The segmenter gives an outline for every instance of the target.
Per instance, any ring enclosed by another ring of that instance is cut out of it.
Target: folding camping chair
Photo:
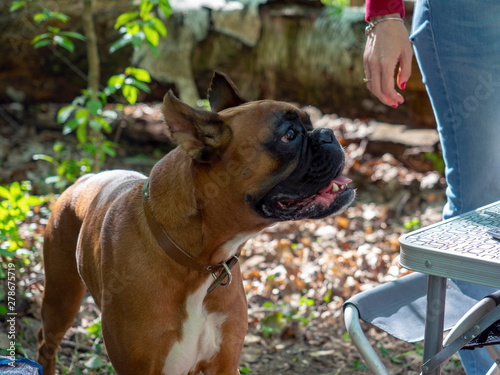
[[[351,297],[344,305],[345,321],[350,336],[370,369],[376,374],[387,374],[387,370],[367,340],[360,326],[359,318],[376,326],[403,341],[414,342],[424,339],[424,362],[422,369],[424,374],[438,374],[452,355],[462,348],[472,348],[478,346],[488,346],[488,352],[496,362],[487,374],[500,374],[497,364],[500,364],[500,327],[500,291],[500,242],[494,231],[500,227],[500,201],[475,210],[401,236],[399,240],[401,246],[400,265],[417,272]],[[442,332],[454,328],[443,342]]]
[[[413,273],[394,281],[381,285],[373,289],[357,294],[345,302],[343,307],[346,327],[351,339],[357,348],[368,367],[376,375],[387,375],[388,371],[369,342],[362,329],[360,319],[375,326],[401,340],[412,343],[424,340],[424,336],[427,296],[427,275],[420,273]],[[488,345],[490,340],[496,340],[500,342],[498,327],[493,325],[494,329],[490,332],[488,328],[494,323],[500,320],[500,292],[493,288],[477,285],[473,288],[465,288],[461,290],[457,284],[448,279],[446,289],[446,305],[444,327],[445,331],[454,328],[443,343],[444,349],[427,363],[428,369],[443,368],[451,356],[468,343],[474,337],[480,337],[481,342],[473,342],[469,346],[477,346]],[[487,346],[490,354],[495,361],[500,361],[500,345]],[[500,371],[495,363],[488,374],[500,374]],[[483,297],[493,293],[493,297]],[[490,333],[481,335],[485,331]]]

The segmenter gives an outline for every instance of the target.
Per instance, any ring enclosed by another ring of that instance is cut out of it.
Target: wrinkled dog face
[[[256,203],[255,208],[261,215],[267,218],[281,220],[317,219],[342,212],[354,199],[354,190],[346,186],[351,180],[341,175],[344,165],[344,151],[329,128],[313,129],[308,116],[298,109],[277,114],[273,130],[274,136],[265,146],[271,152],[281,159],[282,169],[288,169],[293,166],[292,170],[288,173]]]

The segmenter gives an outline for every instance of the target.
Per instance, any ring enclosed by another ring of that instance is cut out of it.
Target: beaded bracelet
[[[382,18],[372,22],[369,22],[365,29],[365,35],[369,35],[377,24],[383,21],[392,20],[398,20],[404,23],[404,21],[402,18],[394,17],[388,17],[386,18]]]

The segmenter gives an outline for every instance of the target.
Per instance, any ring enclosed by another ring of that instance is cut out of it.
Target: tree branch
[[[99,89],[100,75],[100,65],[96,34],[93,20],[92,7],[92,0],[84,0],[83,19],[83,25],[86,37],[87,55],[89,72],[88,70],[88,86],[91,91],[91,99],[96,100]]]

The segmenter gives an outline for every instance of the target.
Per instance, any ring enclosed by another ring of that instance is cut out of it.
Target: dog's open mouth
[[[346,191],[348,185],[352,180],[344,176],[338,176],[326,186],[313,195],[304,199],[285,199],[278,202],[278,207],[283,210],[293,210],[305,208],[317,205],[322,208],[325,208],[330,206],[342,192]]]

